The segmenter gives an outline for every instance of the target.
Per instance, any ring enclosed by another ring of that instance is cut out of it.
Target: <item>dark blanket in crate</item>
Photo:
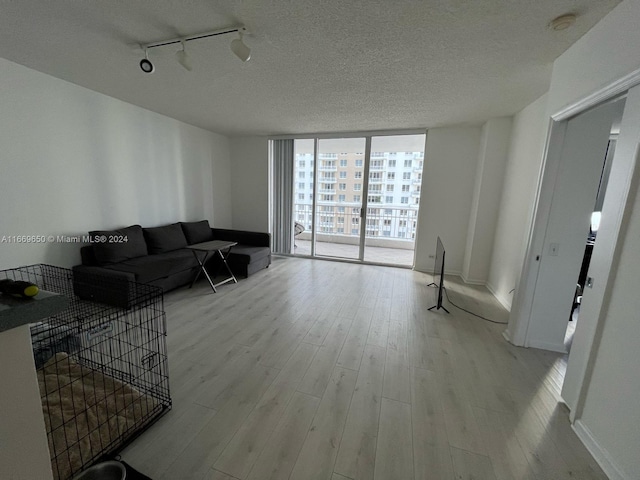
[[[95,370],[82,366],[65,353],[56,353],[38,372],[38,378],[54,476],[58,480],[67,479],[119,444],[132,433],[153,418],[153,411],[160,405],[154,399],[141,393],[131,386]]]

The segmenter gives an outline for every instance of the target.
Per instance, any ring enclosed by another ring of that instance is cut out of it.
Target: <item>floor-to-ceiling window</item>
[[[367,202],[367,214],[364,255],[364,260],[370,262],[392,263],[404,265],[413,265],[415,241],[422,181],[422,174],[424,159],[425,135],[414,135],[375,136],[371,138]]]
[[[424,157],[425,134],[407,135],[351,136],[340,138],[320,138],[298,139],[294,141],[294,202],[295,241],[294,254],[338,258],[407,266],[413,265]]]

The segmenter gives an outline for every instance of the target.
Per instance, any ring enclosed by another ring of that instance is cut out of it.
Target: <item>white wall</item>
[[[470,214],[462,273],[462,277],[465,282],[485,285],[488,277],[491,261],[492,250],[497,222],[505,169],[507,161],[512,120],[511,116],[489,119],[483,126],[480,149],[478,155],[475,184],[472,200],[472,210]]]
[[[545,140],[548,124],[546,113],[548,96],[545,94],[514,116],[510,144],[499,209],[487,286],[506,309],[510,309],[513,297],[511,290],[517,287],[523,263],[528,235],[528,230],[532,218],[538,180],[542,163]]]
[[[441,236],[446,252],[446,273],[458,274],[462,272],[469,218],[471,211],[478,153],[480,147],[481,127],[447,127],[430,129],[427,134],[423,180],[416,244],[415,270],[433,272],[434,259],[437,237]]]
[[[81,235],[90,230],[125,226],[136,223],[147,227],[183,220],[209,219],[215,225],[230,226],[231,202],[229,192],[230,176],[228,139],[223,137],[38,72],[0,58],[0,144],[2,148],[0,169],[0,236],[27,235]],[[66,243],[20,244],[0,244],[0,269],[35,263],[48,263],[66,267],[79,263],[79,245]]]
[[[211,139],[211,146],[212,184],[213,191],[212,200],[213,211],[211,219],[209,217],[210,225],[220,228],[232,228],[232,214],[231,153],[230,140],[224,136],[209,132]],[[200,218],[207,218],[205,214]],[[204,190],[203,194],[208,193]]]
[[[638,411],[638,400],[640,396],[640,356],[638,352],[638,340],[640,336],[640,322],[637,315],[640,310],[640,296],[638,292],[638,280],[640,276],[640,257],[638,253],[640,234],[640,195],[637,195],[638,181],[634,186],[636,196],[631,215],[626,225],[627,230],[622,241],[622,250],[617,267],[596,359],[594,364],[580,421],[597,441],[601,449],[611,456],[616,467],[629,479],[639,478],[640,472],[640,415]]]
[[[238,229],[265,232],[270,231],[269,218],[269,160],[268,137],[251,137],[235,137],[231,139],[231,183],[233,211],[233,228]]]
[[[554,62],[549,94],[549,113],[552,114],[564,107],[633,71],[640,68],[640,30],[638,26],[640,7],[640,0],[624,0]]]

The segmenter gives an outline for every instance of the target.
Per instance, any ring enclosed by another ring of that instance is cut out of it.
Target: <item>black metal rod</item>
[[[153,48],[186,42],[222,35],[228,34],[230,33],[239,32],[245,28],[243,26],[239,26],[228,29],[207,33],[198,34],[185,37],[177,38],[165,41],[149,43],[141,47],[146,50]]]

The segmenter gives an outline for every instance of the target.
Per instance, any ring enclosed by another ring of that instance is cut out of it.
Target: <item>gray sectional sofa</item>
[[[237,277],[246,277],[271,265],[270,234],[257,232],[211,228],[207,220],[197,222],[181,222],[159,227],[147,228],[135,225],[116,230],[88,232],[94,243],[81,248],[82,264],[73,267],[75,293],[82,298],[126,306],[125,285],[130,282],[141,283],[159,287],[165,292],[190,283],[195,276],[199,267],[192,251],[186,246],[211,240],[224,240],[237,242],[229,254],[228,261],[230,268]],[[112,292],[106,292],[99,286],[106,281],[117,286],[118,294],[114,296]],[[206,267],[210,271],[216,272],[218,259],[214,257]]]

